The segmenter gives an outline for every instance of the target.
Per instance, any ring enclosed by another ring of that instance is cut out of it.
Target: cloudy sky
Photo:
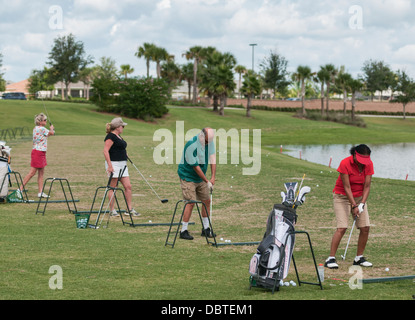
[[[40,69],[45,66],[55,38],[71,33],[84,44],[86,53],[94,57],[96,64],[102,56],[114,58],[118,65],[129,64],[135,69],[134,76],[146,75],[145,61],[133,55],[144,42],[152,42],[174,55],[177,63],[187,63],[182,54],[191,47],[196,45],[216,47],[219,51],[232,53],[240,64],[252,69],[252,43],[256,43],[254,51],[254,67],[257,71],[259,62],[273,50],[287,58],[289,71],[294,71],[298,65],[308,65],[316,72],[322,64],[332,63],[338,66],[344,65],[347,71],[356,76],[360,73],[363,63],[368,60],[383,60],[394,70],[403,69],[415,78],[415,2],[410,0],[202,0],[46,0],[39,1],[19,0],[0,0],[0,51],[3,55],[2,71],[5,79],[16,82],[26,79],[33,69]],[[150,71],[155,75],[155,64]]]

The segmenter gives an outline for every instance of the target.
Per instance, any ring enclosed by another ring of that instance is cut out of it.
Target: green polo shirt
[[[209,163],[209,156],[215,153],[215,146],[213,141],[206,145],[201,145],[198,134],[186,143],[184,148],[181,161],[178,167],[178,174],[180,179],[197,183],[199,183],[203,181],[197,174],[194,169],[194,167],[199,166],[204,174],[206,175],[207,170]]]

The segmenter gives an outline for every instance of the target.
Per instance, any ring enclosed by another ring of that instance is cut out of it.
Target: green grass
[[[196,212],[191,216],[195,225],[189,228],[196,240],[190,242],[178,240],[174,249],[164,246],[168,227],[124,227],[118,218],[112,218],[108,229],[76,229],[74,216],[69,213],[65,204],[49,204],[44,215],[35,214],[37,204],[1,204],[0,209],[0,299],[15,299],[66,300],[70,299],[215,300],[401,300],[412,299],[413,280],[385,283],[365,284],[363,290],[351,290],[346,282],[332,279],[350,280],[349,267],[355,251],[358,231],[354,232],[346,261],[340,261],[347,239],[343,239],[338,252],[339,270],[327,270],[324,291],[315,286],[285,287],[273,295],[269,291],[255,288],[248,290],[248,266],[256,246],[211,248],[199,235],[201,228]],[[214,128],[262,129],[261,173],[254,176],[242,176],[242,165],[219,165],[214,195],[214,227],[218,237],[234,241],[260,241],[265,230],[267,217],[274,203],[279,203],[284,181],[299,181],[306,172],[305,184],[313,188],[304,206],[299,208],[297,230],[306,230],[310,234],[318,264],[327,257],[334,228],[331,194],[337,174],[333,169],[279,154],[279,146],[293,144],[368,143],[415,142],[415,119],[365,118],[368,127],[364,129],[332,123],[296,119],[289,113],[253,111],[253,119],[246,119],[243,110],[225,110],[225,117],[220,117],[205,108],[170,108],[167,116],[151,124],[128,118],[124,136],[128,143],[129,156],[161,196],[169,199],[169,204],[161,204],[133,168],[129,166],[133,187],[133,204],[143,215],[134,222],[170,222],[175,203],[181,198],[176,165],[156,165],[153,160],[154,149],[160,142],[152,140],[156,129],[165,128],[175,131],[177,121],[184,121],[185,130],[210,126]],[[49,139],[48,160],[45,177],[68,178],[76,199],[78,210],[89,210],[96,188],[106,184],[102,151],[106,124],[114,115],[98,113],[93,105],[44,102],[58,135]],[[413,213],[415,186],[415,182],[374,178],[368,205],[373,226],[365,254],[374,264],[373,268],[364,270],[364,277],[369,278],[415,274],[413,250],[415,223]],[[41,102],[0,101],[0,112],[5,116],[2,128],[24,126],[32,129],[34,114],[45,111]],[[302,280],[316,281],[306,239],[299,234],[294,252]],[[12,168],[24,175],[29,171],[31,140],[8,141],[12,148]],[[63,271],[63,290],[49,289],[49,267],[59,265]],[[27,186],[29,198],[36,199],[36,182],[34,178]],[[55,184],[52,193],[54,199],[63,199],[59,184]],[[287,279],[297,281],[292,267]]]

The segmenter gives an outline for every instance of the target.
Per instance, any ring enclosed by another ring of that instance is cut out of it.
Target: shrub
[[[132,78],[120,83],[120,93],[117,100],[118,104],[117,108],[119,113],[128,117],[135,118],[139,118],[147,121],[155,118],[159,118],[168,112],[166,105],[169,99],[168,94],[168,84],[162,79],[144,78],[140,79],[136,78]]]

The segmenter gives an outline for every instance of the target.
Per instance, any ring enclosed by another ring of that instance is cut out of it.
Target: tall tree
[[[247,68],[246,67],[241,65],[237,65],[234,69],[237,74],[238,72],[239,78],[238,86],[239,88],[239,97],[241,100],[241,93],[242,79],[242,75],[246,73],[247,72]]]
[[[325,114],[324,113],[324,105],[325,93],[324,86],[330,78],[330,75],[328,71],[322,67],[320,67],[320,69],[317,73],[315,79],[315,81],[320,83],[320,87],[321,105],[321,115]]]
[[[393,83],[394,75],[389,66],[383,61],[369,60],[364,62],[362,69],[363,73],[363,78],[365,82],[367,90],[371,93],[371,98],[372,102],[376,91],[380,91],[381,93],[380,98],[382,102],[383,91],[391,87]]]
[[[37,92],[42,91],[48,91],[53,92],[54,88],[54,84],[52,80],[51,82],[50,75],[50,71],[45,67],[44,66],[43,70],[33,70],[28,80],[29,83],[28,90],[31,95],[35,96]],[[52,98],[52,96],[49,97]]]
[[[220,99],[220,106],[219,115],[224,115],[224,109],[228,95],[232,93],[235,90],[236,86],[233,76],[233,69],[236,64],[236,59],[231,53],[223,53],[216,51],[212,51],[207,57],[200,72],[200,76],[201,80],[200,87],[214,99],[214,106],[215,104],[215,99]]]
[[[343,95],[343,114],[345,115],[346,113],[348,93],[348,83],[352,78],[352,77],[349,73],[345,72],[345,70],[344,66],[342,66],[339,71],[335,80],[335,84],[339,92],[340,91]]]
[[[352,95],[352,101],[351,99],[352,105],[351,120],[354,121],[355,121],[355,110],[356,96],[357,92],[361,91],[364,87],[364,83],[359,79],[354,79],[351,77],[347,79],[346,85],[347,87],[350,91]]]
[[[152,62],[153,52],[156,46],[154,44],[150,43],[144,43],[142,46],[138,47],[137,51],[135,54],[136,57],[141,58],[143,57],[144,58],[146,62],[147,74],[147,78],[149,78],[150,62],[151,60]]]
[[[128,64],[124,64],[120,66],[120,74],[123,75],[125,80],[127,79],[127,75],[129,74],[132,74],[134,72],[134,68],[133,68]]]
[[[261,90],[261,84],[258,75],[256,74],[251,70],[250,70],[244,75],[244,79],[241,91],[247,98],[247,105],[246,116],[249,117],[251,116],[251,108],[252,98],[256,95],[260,94]]]
[[[182,76],[181,69],[175,62],[174,60],[168,60],[161,65],[161,69],[160,73],[162,80],[163,78],[168,85],[168,91],[170,98],[171,96],[173,88],[174,89],[178,86],[181,81]]]
[[[338,72],[336,68],[333,64],[327,64],[321,67],[322,70],[327,73],[326,84],[326,113],[330,112],[329,111],[330,90],[331,85],[335,82],[335,78]]]
[[[301,66],[298,66],[296,71],[293,76],[296,79],[301,82],[301,89],[302,109],[302,114],[305,115],[305,81],[309,79],[313,76],[313,74],[310,67],[309,66],[305,66],[299,65]]]
[[[271,51],[269,56],[264,58],[260,64],[260,68],[263,79],[263,82],[266,89],[271,89],[273,92],[275,98],[277,94],[277,91],[284,92],[290,83],[287,79],[288,74],[287,70],[287,66],[288,62],[284,57],[276,52]]]
[[[193,63],[187,63],[181,67],[182,79],[186,81],[188,85],[188,100],[192,99],[191,98],[191,89],[193,81]]]
[[[69,85],[79,80],[80,72],[90,64],[94,62],[92,56],[86,56],[83,43],[80,41],[76,41],[75,37],[71,34],[59,37],[54,40],[54,44],[50,53],[49,54],[49,60],[47,63],[51,68],[56,81],[62,81],[66,86],[65,98],[68,99],[69,89]]]
[[[399,92],[391,102],[397,103],[401,103],[403,107],[403,119],[406,119],[406,111],[405,109],[407,104],[411,102],[415,101],[415,84],[414,80],[409,77],[406,73],[407,72],[398,70],[397,75],[398,79],[397,80],[398,84],[396,89]]]
[[[161,62],[164,61],[169,61],[173,59],[174,57],[169,55],[169,54],[165,48],[155,46],[152,52],[152,59],[155,63],[156,61],[156,70],[157,78],[159,79],[161,75]]]
[[[210,54],[215,51],[215,48],[211,47],[193,46],[187,51],[181,56],[183,56],[188,60],[193,60],[193,95],[192,100],[193,98],[193,103],[197,103],[198,91],[198,67],[201,62]]]

